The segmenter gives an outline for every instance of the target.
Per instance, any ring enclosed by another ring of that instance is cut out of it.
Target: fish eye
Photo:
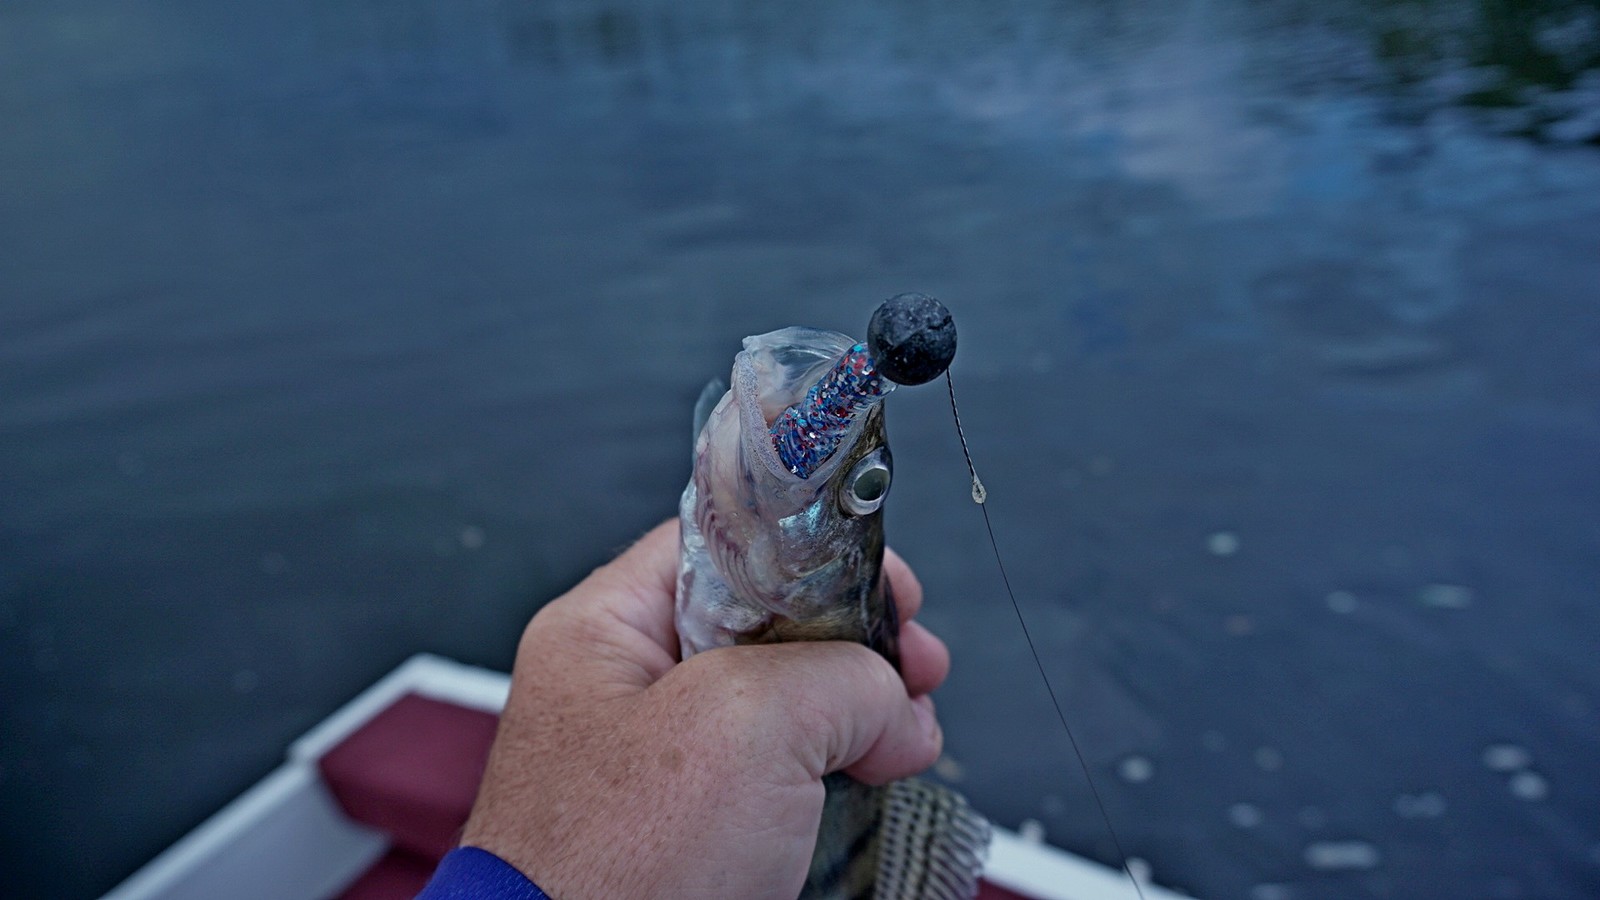
[[[847,511],[855,515],[865,515],[875,512],[882,506],[891,482],[891,471],[886,461],[874,455],[860,462],[849,476],[846,488],[842,493],[843,505]]]

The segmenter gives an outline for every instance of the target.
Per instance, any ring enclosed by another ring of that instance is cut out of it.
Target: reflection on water
[[[1594,3],[1426,2],[853,3],[305,1],[267,5],[79,0],[0,7],[0,537],[0,806],[6,809],[0,863],[25,896],[94,895],[273,765],[284,743],[407,654],[424,648],[504,669],[528,611],[672,507],[684,476],[688,405],[747,334],[797,322],[858,330],[876,300],[912,288],[945,297],[962,323],[963,409],[1013,576],[1126,844],[1164,880],[1206,897],[1585,897],[1600,891],[1600,772],[1596,771],[1600,561],[1600,252],[1600,20]],[[1034,820],[1050,840],[1108,861],[1112,852],[1007,621],[940,398],[907,390],[893,402],[898,478],[890,531],[931,588],[925,619],[950,638],[957,668],[941,699],[952,757],[939,768],[1004,825]]]
[[[1378,5],[1372,20],[1377,54],[1399,93],[1424,114],[1456,104],[1482,111],[1477,121],[1498,132],[1557,142],[1600,143],[1600,4],[1568,0],[1481,0],[1474,4],[1398,3]]]
[[[1558,142],[1600,141],[1600,8],[1591,0],[1412,0],[1406,2],[1129,4],[1010,3],[1002,13],[953,8],[932,16],[920,5],[825,3],[797,9],[713,4],[497,3],[446,11],[431,3],[343,4],[317,13],[316,42],[358,52],[375,78],[449,77],[452,59],[476,67],[487,59],[561,74],[609,80],[612,89],[647,99],[658,114],[698,109],[734,115],[796,103],[826,90],[847,103],[951,103],[985,119],[1094,105],[1092,99],[1063,97],[1065,87],[1114,92],[1116,76],[1145,70],[1166,89],[1181,92],[1219,73],[1242,76],[1273,93],[1289,89],[1279,100],[1352,90],[1391,98],[1387,112],[1416,121],[1452,108],[1468,111],[1475,126]]]

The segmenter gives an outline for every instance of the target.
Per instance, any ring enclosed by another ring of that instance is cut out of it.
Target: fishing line
[[[950,369],[945,371],[952,412],[965,459],[972,481],[972,496],[982,514],[1002,581],[1030,651],[1089,788],[1104,823],[1118,853],[1121,867],[1141,900],[1146,900],[1141,884],[1132,871],[1128,856],[1114,827],[1077,740],[1069,724],[1038,652],[1011,585],[998,546],[986,504],[987,493],[976,471],[959,417]]]

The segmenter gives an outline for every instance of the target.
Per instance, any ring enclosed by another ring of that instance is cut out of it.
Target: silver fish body
[[[683,657],[721,646],[793,640],[849,640],[872,647],[898,666],[898,619],[881,566],[884,550],[882,507],[893,476],[881,402],[863,406],[833,452],[803,478],[780,460],[769,427],[786,409],[794,405],[856,342],[845,334],[806,328],[791,328],[747,338],[733,368],[731,386],[697,427],[693,474],[680,503],[682,546],[675,615]],[[826,779],[827,797],[818,843],[802,898],[942,899],[974,896],[989,827],[959,796],[939,786],[911,779],[877,789],[839,775]]]

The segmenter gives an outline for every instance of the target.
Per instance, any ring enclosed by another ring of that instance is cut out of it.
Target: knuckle
[[[872,691],[872,696],[880,702],[884,699],[905,695],[905,685],[899,673],[883,656],[867,648],[852,644],[853,649],[851,654],[859,671],[855,674],[863,689]]]
[[[545,644],[552,641],[553,636],[567,628],[567,621],[570,617],[561,598],[557,598],[544,606],[535,613],[524,628],[518,646],[518,659],[536,656]]]
[[[822,738],[831,746],[843,743],[843,736],[839,734],[840,728],[837,716],[826,698],[810,692],[801,692],[786,704],[785,716],[786,724],[797,735],[812,738]]]

